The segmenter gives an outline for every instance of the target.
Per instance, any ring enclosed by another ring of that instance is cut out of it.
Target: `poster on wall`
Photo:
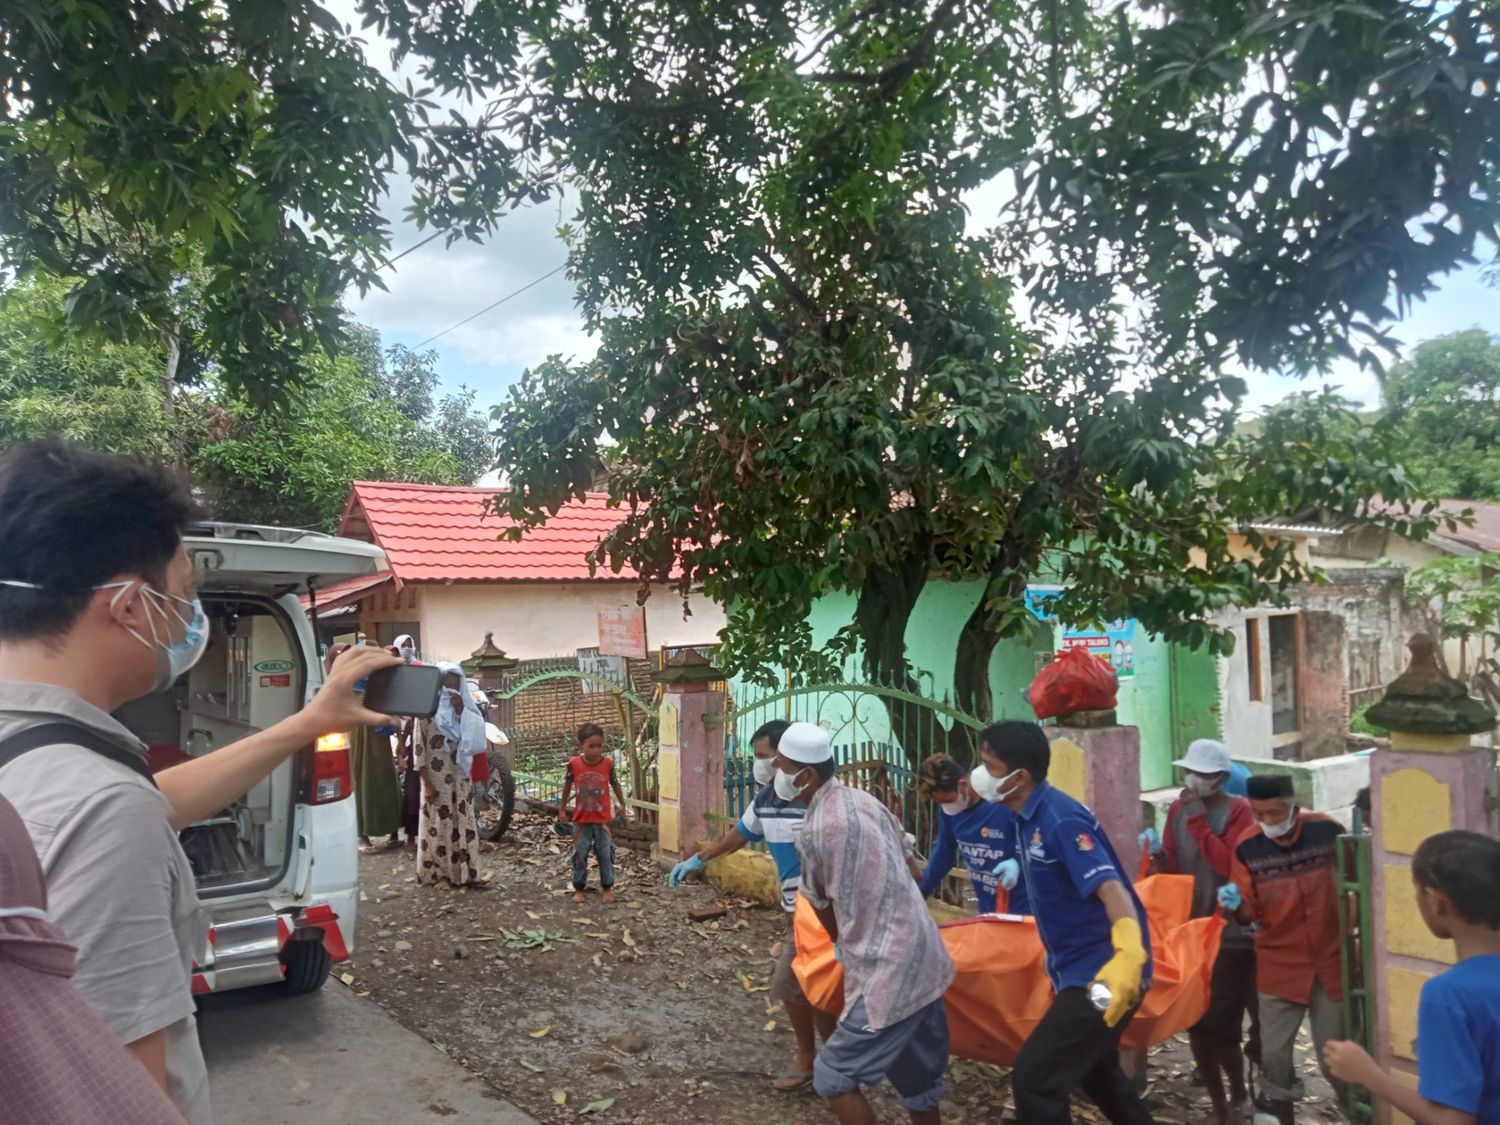
[[[1110,663],[1121,682],[1135,676],[1134,652],[1135,620],[1121,617],[1100,627],[1074,627],[1060,622],[1051,611],[1049,603],[1062,594],[1063,588],[1059,586],[1028,586],[1025,598],[1027,607],[1038,619],[1053,625],[1058,635],[1057,647],[1061,651],[1082,650],[1093,654]]]

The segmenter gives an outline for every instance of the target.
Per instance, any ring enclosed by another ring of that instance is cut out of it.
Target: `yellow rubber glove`
[[[1114,923],[1111,930],[1111,939],[1115,954],[1099,971],[1095,979],[1107,985],[1111,992],[1111,1000],[1103,1015],[1106,1026],[1114,1027],[1139,999],[1141,992],[1141,979],[1146,960],[1139,923],[1133,918],[1121,918]]]

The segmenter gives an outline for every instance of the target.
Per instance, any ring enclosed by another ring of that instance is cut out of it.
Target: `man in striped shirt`
[[[845,1006],[838,1026],[815,1061],[814,1089],[829,1102],[842,1125],[873,1125],[876,1119],[861,1089],[889,1078],[916,1125],[938,1125],[950,1041],[943,996],[955,975],[953,964],[910,871],[911,845],[895,816],[871,795],[838,782],[827,731],[809,723],[794,723],[780,736],[773,785],[781,800],[806,800],[808,808],[797,844],[802,863],[801,890],[832,938],[844,969]]]

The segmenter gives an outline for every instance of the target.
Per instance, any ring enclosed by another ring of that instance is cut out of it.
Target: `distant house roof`
[[[1467,509],[1472,511],[1473,524],[1469,526],[1461,525],[1452,531],[1441,529],[1431,537],[1432,542],[1457,554],[1479,551],[1500,551],[1500,504],[1492,502],[1444,499],[1439,502],[1439,511],[1456,517]]]
[[[341,535],[373,541],[385,551],[393,575],[403,583],[582,581],[637,581],[630,569],[616,575],[604,568],[592,576],[585,558],[620,521],[619,513],[607,508],[605,494],[589,493],[584,500],[568,503],[542,527],[528,531],[518,543],[500,538],[514,522],[486,511],[486,502],[498,493],[494,487],[464,487],[355,481],[340,528]]]

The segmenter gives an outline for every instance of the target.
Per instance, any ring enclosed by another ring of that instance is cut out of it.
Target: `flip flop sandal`
[[[772,1082],[773,1090],[782,1093],[792,1093],[801,1091],[811,1086],[814,1079],[813,1071],[795,1072],[788,1071]],[[795,1081],[796,1085],[782,1085],[781,1083],[787,1080]]]

